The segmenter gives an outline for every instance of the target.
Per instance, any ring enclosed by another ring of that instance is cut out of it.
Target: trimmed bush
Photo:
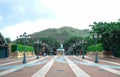
[[[97,44],[96,46],[96,50],[100,52],[101,51],[103,50],[103,45],[101,44]]]
[[[11,48],[11,52],[13,52],[17,51],[17,48],[19,52],[21,52],[25,51],[25,46],[26,48],[26,52],[29,51],[30,52],[34,51],[34,48],[31,46],[26,46],[19,44],[15,45],[12,45]]]
[[[88,47],[88,51],[93,52],[99,51],[99,52],[103,50],[103,44],[96,44],[98,45],[93,45]]]
[[[15,52],[17,49],[17,45],[11,45],[11,52]]]

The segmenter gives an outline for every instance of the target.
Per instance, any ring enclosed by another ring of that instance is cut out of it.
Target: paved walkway
[[[85,59],[81,59],[81,57],[71,56],[47,56],[45,57],[41,57],[40,59],[36,59],[36,57],[32,57],[27,59],[27,63],[26,64],[22,64],[22,58],[21,60],[15,59],[0,59],[0,77],[120,77],[120,63],[118,61],[114,62],[109,60],[109,61],[104,60],[100,60],[100,63],[98,64],[94,63],[94,59],[90,57],[86,57]]]

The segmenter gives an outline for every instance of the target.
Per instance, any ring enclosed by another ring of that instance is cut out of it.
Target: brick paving
[[[52,66],[45,76],[46,77],[76,77],[76,76],[68,64],[64,59],[65,58],[63,57],[61,55],[61,58],[63,58],[63,60],[60,62],[54,61],[53,65]],[[81,64],[74,62],[75,60],[80,62],[84,62],[84,61],[79,59],[72,56],[68,56],[69,59],[75,63],[78,67],[84,71],[89,75],[92,77],[120,77],[120,75],[115,74],[107,71],[101,68],[94,66],[90,66],[82,64]],[[34,74],[46,64],[46,63],[42,64],[33,66],[25,67],[21,69],[15,71],[11,73],[7,74],[3,76],[0,77],[30,77]],[[9,61],[9,59],[3,59],[4,60],[3,62],[1,58],[0,60],[0,64],[10,62],[11,61],[15,61],[18,59],[10,59],[11,60]],[[105,59],[103,58],[101,59],[110,61],[114,60],[114,62],[120,63],[120,59],[118,57],[117,60],[113,59],[107,59],[109,58]],[[53,57],[54,56],[48,56],[50,57],[46,57],[45,59],[38,61],[40,62],[46,60],[50,61]],[[115,64],[107,63],[108,62],[99,61],[100,64],[112,65],[116,65]],[[16,63],[11,64],[9,65],[14,65],[23,64],[21,63],[23,61],[21,61]],[[85,58],[85,60],[90,60],[88,61],[94,62],[94,59]],[[26,61],[29,62],[30,62],[37,59],[35,58],[31,59]],[[0,74],[2,71],[4,70],[0,70]],[[116,69],[119,71],[120,71],[120,69]],[[59,59],[60,57],[57,57]],[[38,76],[41,77],[43,76]],[[79,58],[81,58],[80,56]],[[64,61],[63,63],[62,61],[63,61]]]
[[[23,60],[21,60],[21,61],[10,64],[4,66],[11,66],[23,64]],[[30,59],[26,59],[26,63],[28,63],[34,60],[37,60],[34,58]]]
[[[21,61],[10,64],[4,65],[5,66],[12,66],[24,64],[22,63],[23,59],[21,59],[23,58],[19,59]],[[27,63],[31,62],[32,61],[37,59],[34,57],[30,58],[26,58]],[[0,72],[3,72],[5,70],[0,70]],[[13,60],[16,61],[18,60],[18,59],[15,59],[17,60]],[[8,61],[7,61],[8,63],[10,62]],[[3,64],[2,62],[1,64]]]
[[[24,67],[26,68],[21,69],[9,74],[2,76],[3,77],[31,77],[33,74],[44,66],[44,64],[42,64],[38,65],[29,67]],[[52,58],[46,58],[40,61],[46,60],[50,60]],[[46,64],[46,63],[45,62],[45,64]]]
[[[78,64],[79,68],[80,68],[90,75],[92,77],[120,77],[120,76],[107,71],[97,67],[85,65],[76,63],[77,66]],[[81,62],[84,62],[82,60],[73,58],[74,57],[68,57],[72,60],[77,60]]]
[[[13,61],[20,60],[24,59],[22,58],[12,58],[8,57],[10,58],[4,58],[2,59],[1,57],[0,62],[0,64]],[[26,57],[27,59],[34,58],[36,57],[34,56],[29,56],[31,57]]]
[[[115,58],[117,57],[113,58],[108,58],[100,57],[100,59],[104,60],[111,61],[115,62],[120,63],[120,58]]]
[[[19,60],[21,59],[4,59],[2,60],[1,58],[0,63],[1,64],[14,61]]]
[[[8,60],[3,59],[3,62],[1,59],[0,64],[8,63],[11,62],[16,61],[18,62],[15,62],[16,65],[16,63],[20,64],[22,64],[23,58],[19,58],[21,59],[6,59]],[[31,57],[26,57],[26,61],[28,62],[37,58],[33,57],[35,56]],[[9,65],[13,64],[11,65],[15,64],[13,63],[10,63],[12,64],[6,64]]]
[[[99,57],[100,60],[105,60],[115,62],[120,63],[120,58],[116,58],[115,56],[115,58],[111,58]],[[88,57],[95,58],[95,56],[88,56],[87,54]]]
[[[76,77],[72,70],[71,69],[68,65],[67,63],[63,63],[55,62],[51,68],[48,72],[46,76],[44,77]]]
[[[108,65],[113,65],[118,66],[120,65],[113,64],[103,61],[102,61],[98,59],[100,65],[101,64]],[[94,61],[96,60],[87,58],[84,60],[88,60],[92,62],[96,62]]]

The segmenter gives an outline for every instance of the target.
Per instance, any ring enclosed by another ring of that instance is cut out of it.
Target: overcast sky
[[[9,37],[12,39],[10,40],[15,40],[17,35],[18,36],[26,31],[28,34],[36,32],[47,29],[48,28],[59,28],[65,26],[69,26],[80,29],[88,29],[90,28],[89,25],[96,21],[97,22],[101,22],[99,21],[106,22],[117,21],[120,17],[120,0],[0,0],[0,31],[4,36],[5,37]]]

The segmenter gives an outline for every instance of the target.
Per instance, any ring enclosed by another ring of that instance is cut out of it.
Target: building
[[[5,58],[9,56],[8,46],[7,42],[4,37],[3,37],[1,33],[0,34],[0,58]]]

